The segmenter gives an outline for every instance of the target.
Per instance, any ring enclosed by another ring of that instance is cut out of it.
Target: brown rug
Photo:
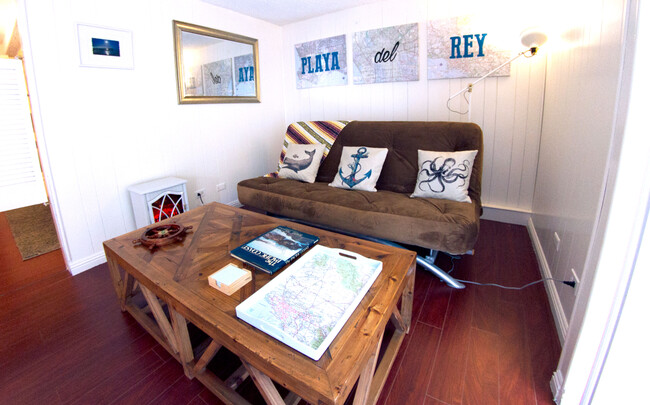
[[[49,206],[39,204],[4,212],[6,217],[16,244],[22,256],[23,261],[60,248],[54,224]]]

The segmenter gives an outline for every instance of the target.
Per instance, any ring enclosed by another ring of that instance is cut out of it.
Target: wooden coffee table
[[[188,378],[197,378],[225,403],[248,404],[234,389],[245,379],[250,376],[268,404],[297,403],[301,398],[313,404],[343,404],[358,380],[354,404],[375,404],[410,323],[415,272],[416,253],[313,228],[213,202],[160,223],[176,222],[193,228],[183,242],[162,247],[152,252],[131,242],[142,234],[142,229],[105,241],[104,247],[113,283],[123,311],[127,311],[173,356],[181,363]],[[346,249],[383,262],[383,271],[323,356],[316,362],[237,318],[235,307],[272,278],[268,275],[255,270],[253,281],[231,296],[226,295],[208,285],[207,277],[230,262],[243,264],[229,255],[230,250],[281,224],[319,236],[321,245]],[[240,358],[242,364],[229,378],[220,379],[206,367],[219,351],[226,349]],[[190,322],[208,337],[202,342],[191,342],[188,326]],[[285,398],[281,397],[273,382],[291,391]],[[389,344],[381,345],[385,334]]]

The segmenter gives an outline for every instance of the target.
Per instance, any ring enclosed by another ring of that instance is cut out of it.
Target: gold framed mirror
[[[258,43],[257,39],[174,20],[173,25],[178,97],[179,104],[219,103],[243,103],[260,102],[258,51]]]

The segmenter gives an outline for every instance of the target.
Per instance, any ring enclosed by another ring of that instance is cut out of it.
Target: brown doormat
[[[60,248],[54,224],[49,206],[39,204],[8,211],[4,213],[6,217],[16,244],[22,256],[23,261]]]

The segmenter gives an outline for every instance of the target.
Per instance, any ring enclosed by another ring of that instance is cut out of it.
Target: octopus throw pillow
[[[476,150],[449,152],[442,152],[418,150],[418,165],[419,171],[414,192],[410,197],[417,197],[445,199],[462,202],[471,202],[468,191],[473,164],[478,151]]]
[[[314,183],[325,149],[325,145],[321,144],[289,144],[286,153],[277,175],[282,178],[293,179],[309,183]]]
[[[329,186],[346,189],[372,191],[370,192],[377,192],[375,187],[380,175],[385,160],[388,152],[388,148],[376,148],[361,146],[346,146],[342,148],[342,153],[337,174]]]

